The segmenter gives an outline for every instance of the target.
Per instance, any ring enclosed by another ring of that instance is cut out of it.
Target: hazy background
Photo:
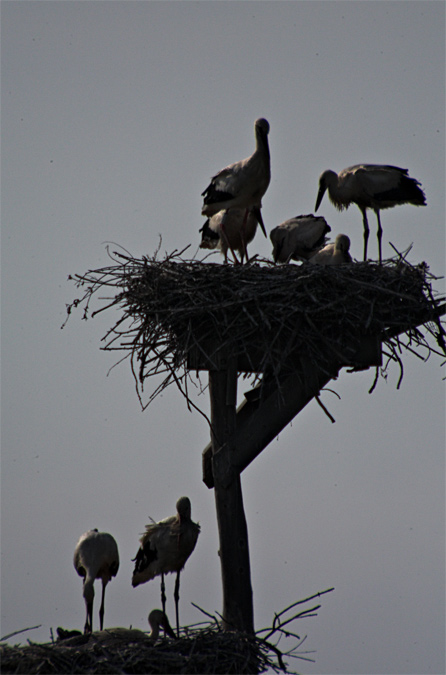
[[[100,352],[101,338],[118,317],[114,309],[85,324],[77,311],[62,332],[66,305],[80,294],[66,276],[111,264],[103,242],[114,241],[136,256],[154,253],[162,233],[162,252],[190,245],[193,256],[199,243],[201,193],[216,170],[254,151],[253,121],[261,115],[269,119],[272,181],[262,203],[267,230],[294,215],[313,212],[320,172],[362,162],[392,163],[404,167],[423,184],[429,206],[422,209],[406,206],[383,212],[383,255],[393,255],[389,240],[401,251],[414,242],[410,262],[426,261],[439,277],[444,273],[445,6],[441,2],[2,2],[2,263],[3,273],[2,614],[1,635],[40,623],[42,627],[9,641],[49,641],[51,627],[84,628],[82,584],[71,563],[78,536],[93,527],[113,533],[121,550],[121,569],[107,589],[105,626],[133,626],[146,630],[148,610],[160,604],[158,579],[133,590],[130,581],[139,536],[148,520],[172,516],[179,495],[191,497],[193,518],[203,526],[198,544],[182,575],[180,614],[183,625],[202,620],[192,601],[209,612],[221,611],[221,588],[214,497],[201,481],[201,453],[210,436],[202,416],[188,412],[181,394],[173,387],[141,413],[127,361],[107,374],[120,355]],[[315,664],[294,662],[291,667],[306,673],[373,674],[444,673],[445,587],[444,384],[438,356],[425,363],[407,354],[402,387],[396,390],[400,370],[394,365],[369,396],[375,370],[357,374],[342,373],[332,386],[342,398],[325,391],[321,398],[337,421],[333,425],[313,401],[242,476],[250,545],[256,629],[270,625],[274,614],[292,602],[334,585],[336,591],[324,597],[318,617],[298,622],[294,630],[308,637],[302,649],[317,650]],[[321,210],[335,233],[349,234],[354,258],[362,257],[362,222],[356,206],[339,214],[325,197]],[[270,257],[272,244],[259,232],[249,251]],[[370,214],[369,256],[377,257],[376,220]],[[173,577],[168,577],[168,612],[173,620]],[[193,399],[207,412],[206,393]],[[94,626],[98,621],[99,601],[94,607]],[[240,380],[240,395],[250,386]]]

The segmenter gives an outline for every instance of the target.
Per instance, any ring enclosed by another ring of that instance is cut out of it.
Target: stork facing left
[[[338,174],[331,170],[324,171],[320,176],[315,211],[317,211],[327,188],[331,201],[338,210],[348,208],[351,203],[357,204],[363,216],[364,260],[367,260],[367,248],[369,233],[369,227],[366,212],[368,208],[373,209],[376,215],[378,227],[377,232],[379,261],[380,265],[382,261],[382,229],[379,210],[391,208],[397,205],[409,204],[417,206],[426,206],[425,196],[419,181],[409,176],[408,170],[390,165],[360,164],[346,168]]]

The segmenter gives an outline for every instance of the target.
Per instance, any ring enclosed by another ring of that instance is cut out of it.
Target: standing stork
[[[119,567],[119,556],[117,544],[112,535],[93,529],[83,534],[76,545],[73,562],[77,572],[83,579],[83,595],[86,606],[86,621],[84,629],[85,634],[92,632],[92,621],[94,592],[94,579],[102,579],[102,600],[99,613],[100,623],[100,629],[103,630],[104,608],[105,589],[108,582],[117,574]]]
[[[270,233],[270,238],[273,244],[273,256],[274,262],[288,263],[290,259],[297,260],[307,260],[313,255],[317,253],[326,243],[326,234],[332,230],[323,217],[318,217],[311,214],[298,216],[285,221],[273,229]]]
[[[177,572],[174,595],[176,612],[177,633],[179,636],[179,611],[178,607],[179,599],[180,573],[195,547],[200,530],[200,526],[191,520],[191,503],[188,497],[183,496],[179,498],[176,504],[177,514],[161,521],[146,525],[146,530],[140,540],[141,545],[134,559],[135,563],[132,579],[132,586],[135,587],[152,579],[161,574],[161,600],[164,613],[166,603],[164,574]]]
[[[202,215],[210,217],[222,210],[237,208],[246,209],[242,225],[244,229],[248,216],[248,209],[251,208],[266,238],[267,235],[261,214],[261,200],[269,185],[271,176],[270,171],[270,157],[268,141],[268,135],[270,128],[268,121],[263,118],[259,118],[254,123],[256,146],[255,150],[251,156],[245,159],[227,166],[213,176],[209,185],[202,194],[203,199]],[[223,219],[222,229],[224,232],[226,224]]]
[[[353,262],[349,252],[350,244],[350,240],[348,236],[344,234],[338,234],[335,239],[335,242],[327,245],[309,259],[309,263],[322,265],[335,266]]]
[[[411,204],[417,206],[426,206],[425,196],[420,183],[408,175],[408,170],[389,165],[360,164],[349,167],[343,170],[338,174],[330,170],[323,172],[319,179],[319,188],[315,208],[316,212],[327,189],[332,203],[340,210],[347,208],[351,203],[355,203],[361,211],[363,217],[364,235],[364,260],[367,260],[367,245],[369,234],[369,228],[366,213],[367,208],[373,209],[377,218],[378,228],[377,233],[380,265],[382,261],[381,241],[382,237],[382,229],[380,219],[380,210],[393,207],[402,204]]]
[[[249,261],[247,246],[254,238],[257,228],[258,221],[252,209],[248,209],[248,214],[244,225],[243,226],[246,209],[235,208],[228,211],[222,210],[208,218],[200,230],[202,237],[200,248],[211,249],[219,247],[227,263],[228,261],[228,249],[230,249],[234,257],[234,261],[243,263],[245,257]],[[236,251],[240,254],[240,262],[236,255]],[[223,220],[225,224],[223,229]]]

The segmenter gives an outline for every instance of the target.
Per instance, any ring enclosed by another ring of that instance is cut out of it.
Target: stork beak
[[[253,207],[253,212],[257,220],[261,227],[265,237],[267,238],[267,234],[266,231],[261,214],[261,211],[259,207]]]
[[[326,188],[324,185],[320,185],[317,197],[315,208],[315,211],[316,213],[320,205],[326,190]]]

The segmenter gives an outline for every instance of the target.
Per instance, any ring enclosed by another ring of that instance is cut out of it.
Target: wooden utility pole
[[[223,359],[218,370],[209,370],[209,382],[211,409],[212,439],[212,459],[215,497],[220,546],[219,554],[221,562],[223,589],[223,626],[225,630],[237,630],[250,633],[254,633],[253,607],[247,527],[243,504],[240,474],[234,470],[234,441],[236,437],[237,366],[235,360],[229,358],[226,363]]]
[[[287,374],[281,375],[279,382],[271,375],[264,374],[262,384],[255,388],[237,411],[237,377],[239,371],[256,372],[256,358],[250,360],[250,366],[240,362],[225,349],[212,344],[205,347],[198,355],[194,352],[189,355],[188,367],[208,370],[211,414],[211,442],[203,452],[204,481],[207,486],[214,488],[219,536],[223,591],[223,629],[254,633],[253,606],[247,526],[243,504],[240,474],[246,467],[320,390],[331,379],[337,376],[339,369],[344,365],[367,367],[381,363],[380,341],[376,339],[359,350],[356,346],[349,350],[350,358],[344,358],[338,352],[323,369],[298,359]]]

